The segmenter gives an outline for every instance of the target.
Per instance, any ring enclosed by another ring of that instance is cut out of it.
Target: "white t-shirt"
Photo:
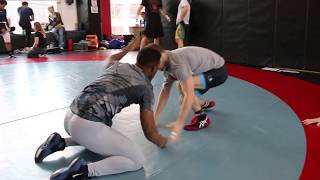
[[[191,10],[189,2],[186,0],[180,0],[180,3],[179,3],[177,16],[176,23],[177,24],[182,21],[186,24],[189,24],[190,14],[190,10]],[[181,17],[181,12],[183,7],[187,8],[187,10],[188,10],[186,15],[183,17]]]

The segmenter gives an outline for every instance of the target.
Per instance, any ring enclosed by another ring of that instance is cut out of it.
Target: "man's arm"
[[[187,14],[190,7],[190,6],[185,5],[181,7],[181,13],[179,17],[178,18],[177,23],[181,23],[179,22],[183,21],[184,18]]]
[[[141,45],[140,44],[140,43],[138,38],[136,38],[132,40],[126,47],[122,48],[123,49],[119,52],[110,56],[109,60],[114,61],[118,61],[122,59],[129,51],[133,51],[134,50]]]
[[[139,6],[137,12],[136,19],[138,19],[140,15],[141,11],[144,6],[140,5]]]
[[[162,88],[159,95],[157,104],[155,114],[155,122],[157,123],[160,113],[162,112],[167,102],[168,98],[169,97],[172,86],[172,83],[168,84],[165,84]]]
[[[182,103],[180,107],[180,112],[177,119],[178,127],[175,127],[178,129],[174,129],[174,131],[178,131],[178,133],[182,130],[178,128],[182,128],[184,124],[184,122],[189,113],[191,109],[195,94],[194,93],[194,84],[192,76],[187,79],[181,82],[181,89],[184,95],[183,98]]]
[[[140,119],[143,131],[145,136],[148,140],[162,148],[166,145],[168,140],[159,133],[155,124],[153,111],[147,110],[141,110],[140,113]]]
[[[171,20],[169,16],[167,15],[166,11],[161,8],[160,10],[160,14],[165,17],[168,22],[171,22]]]

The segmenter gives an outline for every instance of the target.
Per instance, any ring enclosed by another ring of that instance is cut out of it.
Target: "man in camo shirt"
[[[36,163],[41,163],[44,158],[57,151],[63,150],[68,146],[82,145],[91,151],[106,157],[106,158],[96,162],[91,163],[87,163],[81,158],[75,159],[67,168],[54,172],[50,179],[65,179],[79,177],[86,179],[90,177],[107,175],[120,173],[128,171],[134,171],[142,168],[142,162],[143,158],[141,153],[132,141],[121,133],[111,128],[112,124],[112,118],[125,107],[134,104],[140,104],[140,119],[143,131],[147,139],[162,148],[166,145],[168,139],[160,135],[155,124],[153,113],[154,96],[151,81],[156,73],[159,65],[161,55],[154,45],[147,46],[138,53],[136,64],[119,63],[119,61],[128,51],[138,47],[139,41],[134,41],[119,53],[115,54],[110,57],[110,62],[107,66],[103,74],[95,81],[84,88],[71,104],[70,109],[65,118],[65,129],[71,137],[67,138],[63,138],[57,133],[53,133],[49,137],[38,149],[35,156]]]

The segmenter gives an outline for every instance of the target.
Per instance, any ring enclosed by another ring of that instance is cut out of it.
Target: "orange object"
[[[98,38],[97,35],[86,35],[86,40],[90,41],[90,44],[88,45],[89,47],[98,48],[99,44]]]

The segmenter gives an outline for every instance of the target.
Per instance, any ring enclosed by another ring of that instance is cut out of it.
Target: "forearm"
[[[167,138],[164,137],[159,133],[154,121],[154,118],[153,111],[147,110],[142,110],[140,113],[140,118],[141,124],[145,137],[151,142],[159,146],[160,147],[164,147],[167,142]]]
[[[168,100],[168,98],[170,94],[171,85],[170,87],[168,86],[164,86],[161,91],[159,96],[157,104],[155,113],[155,117],[156,121],[157,121],[160,114],[163,110]]]
[[[180,107],[180,112],[178,117],[177,120],[179,123],[184,124],[184,122],[190,111],[191,110],[194,97],[194,94],[190,93],[192,94],[188,94],[184,95],[182,103]]]
[[[143,7],[141,4],[138,8],[137,12],[137,16],[138,18],[140,14]]]
[[[122,59],[129,51],[128,48],[123,48],[121,51],[115,54],[111,55],[112,56],[108,59],[115,61],[118,61]]]
[[[146,138],[151,142],[162,148],[165,147],[165,146],[167,142],[167,138],[163,136],[156,131],[154,131],[154,132],[147,135]]]
[[[135,39],[129,43],[126,47],[122,48],[120,52],[117,53],[112,55],[109,59],[114,61],[118,61],[122,59],[128,52],[134,50],[139,42],[139,41],[137,38]]]

